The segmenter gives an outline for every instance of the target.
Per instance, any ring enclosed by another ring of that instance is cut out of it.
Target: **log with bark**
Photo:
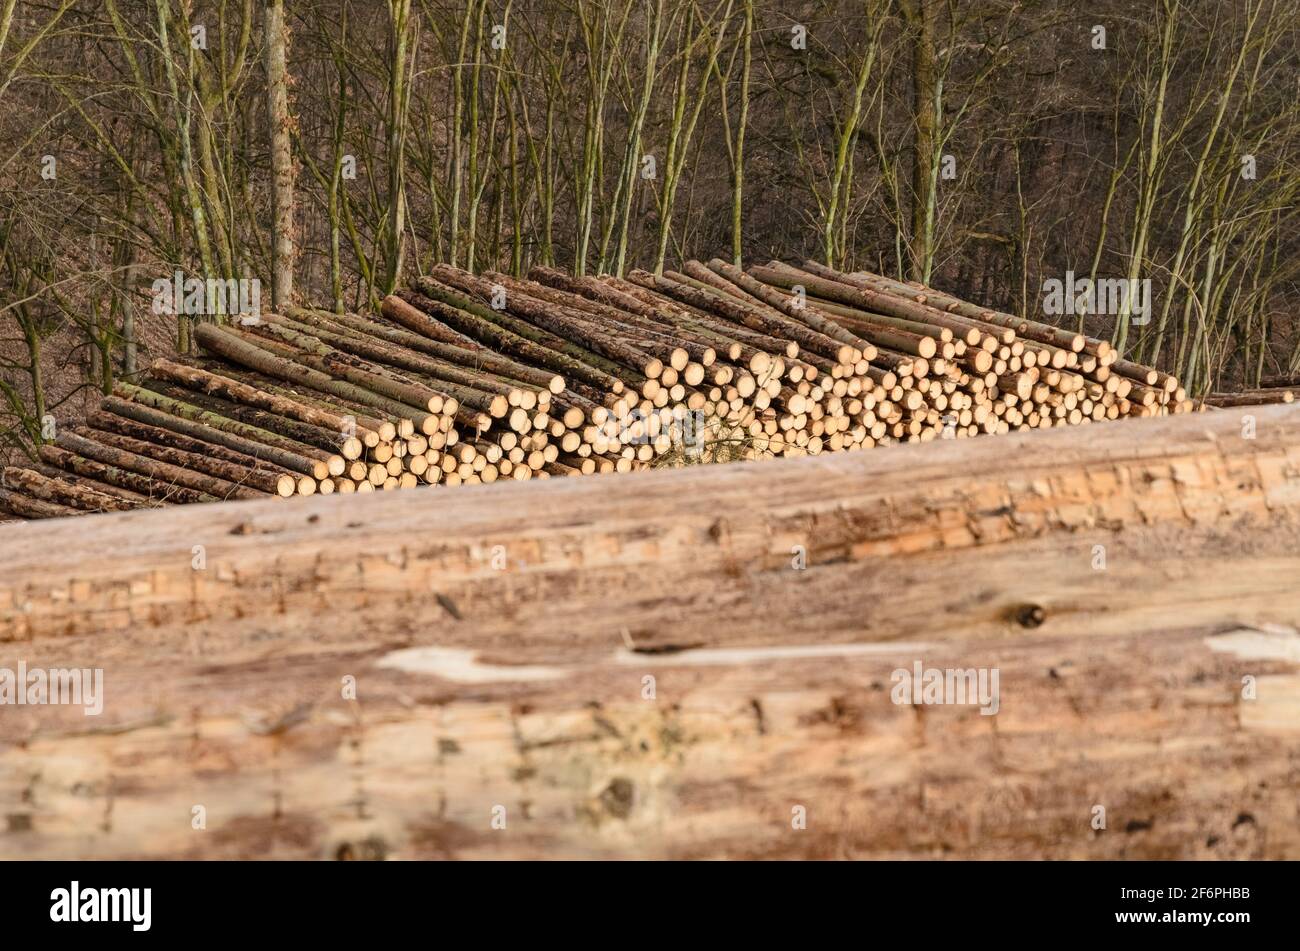
[[[138,503],[133,503],[122,498],[62,479],[53,477],[32,469],[9,466],[0,470],[0,485],[40,500],[90,512],[127,511],[139,507]]]
[[[1260,407],[1256,439],[1243,439],[1233,414],[1146,419],[1078,434],[1065,430],[758,464],[696,467],[626,479],[550,479],[410,503],[378,494],[206,506],[0,526],[0,640],[21,646],[28,667],[102,668],[104,709],[96,718],[64,705],[9,707],[0,721],[0,858],[687,858],[1300,858],[1295,809],[1296,702],[1300,702],[1300,560],[1293,541],[1300,528],[1300,410]],[[900,694],[917,669],[969,677],[972,694]],[[206,806],[207,828],[196,833],[189,820],[195,803]],[[998,694],[979,697],[980,671]]]
[[[1264,387],[1233,392],[1215,392],[1206,397],[1205,403],[1210,406],[1224,408],[1294,402],[1296,390],[1300,387],[1280,386],[1278,387]]]

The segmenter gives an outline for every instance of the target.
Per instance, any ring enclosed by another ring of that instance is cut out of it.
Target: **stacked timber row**
[[[628,471],[657,465],[798,456],[1187,411],[1193,406],[1172,376],[1122,359],[1107,342],[975,305],[935,290],[864,272],[843,273],[812,262],[796,267],[775,261],[746,271],[717,259],[658,275],[632,270],[626,278],[577,276],[539,266],[525,280],[492,271],[477,275],[443,264],[384,301],[376,318],[294,306],[241,325],[197,327],[198,356],[158,360],[140,383],[120,383],[87,420],[39,448],[35,463],[0,472],[0,504],[19,517],[37,518],[236,498],[357,492]]]

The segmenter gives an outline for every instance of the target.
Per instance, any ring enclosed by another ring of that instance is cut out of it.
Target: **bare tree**
[[[278,308],[288,305],[293,300],[295,260],[294,204],[294,169],[291,149],[292,135],[289,105],[286,54],[288,41],[283,0],[270,0],[265,9],[267,96],[271,136],[270,156],[272,188],[272,305]]]

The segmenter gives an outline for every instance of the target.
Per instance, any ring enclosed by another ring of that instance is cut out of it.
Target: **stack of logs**
[[[1172,376],[1122,359],[1108,342],[976,305],[929,288],[863,272],[844,273],[809,261],[798,268],[775,261],[747,272],[718,259],[658,275],[633,270],[626,278],[577,276],[537,266],[525,281],[492,271],[477,275],[443,264],[382,302],[380,318],[293,307],[240,323],[197,327],[198,356],[157,360],[139,383],[120,383],[88,419],[39,448],[33,465],[2,470],[0,502],[18,517],[37,518],[236,498],[343,493],[627,471],[657,465],[798,456],[1188,411],[1193,405]]]

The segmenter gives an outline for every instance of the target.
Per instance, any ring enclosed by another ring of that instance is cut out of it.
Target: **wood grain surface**
[[[437,491],[228,503],[0,525],[0,668],[102,668],[104,712],[88,717],[76,706],[0,705],[0,857],[537,858],[630,857],[1300,857],[1300,411],[1282,405],[797,460]],[[894,703],[892,671],[924,667],[998,669],[999,712],[986,717],[973,705]]]

